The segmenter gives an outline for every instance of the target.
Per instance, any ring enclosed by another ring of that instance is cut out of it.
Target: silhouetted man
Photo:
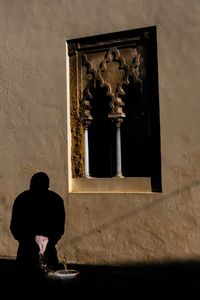
[[[58,268],[58,261],[56,245],[64,232],[65,214],[63,199],[56,193],[48,189],[49,187],[49,179],[47,175],[41,171],[32,176],[30,183],[30,189],[23,192],[15,199],[13,206],[11,222],[10,226],[11,232],[14,237],[19,243],[16,260],[18,276],[23,280],[32,284],[37,283],[41,275],[41,270],[39,262],[39,254],[44,254],[49,268],[53,270]]]

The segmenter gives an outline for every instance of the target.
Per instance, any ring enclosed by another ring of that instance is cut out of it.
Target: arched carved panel
[[[113,47],[105,51],[101,61],[99,61],[99,55],[98,58],[98,62],[96,59],[96,53],[90,54],[82,53],[82,76],[84,84],[83,85],[83,96],[81,100],[83,103],[83,108],[82,113],[83,119],[92,118],[90,111],[90,100],[93,98],[90,92],[90,89],[96,87],[96,81],[98,80],[102,88],[105,87],[106,89],[106,95],[110,97],[110,111],[109,118],[121,117],[121,118],[125,117],[123,110],[124,103],[120,97],[126,94],[122,86],[129,84],[129,78],[131,75],[134,79],[134,81],[138,81],[142,84],[139,74],[140,61],[141,53],[138,53],[137,48],[131,48],[126,51],[124,56],[125,57],[121,56],[120,49]]]

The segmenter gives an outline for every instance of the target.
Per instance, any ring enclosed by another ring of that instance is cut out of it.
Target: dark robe
[[[16,260],[18,276],[25,279],[33,281],[40,276],[41,270],[39,266],[39,247],[35,241],[35,235],[42,235],[48,237],[49,241],[46,248],[45,255],[49,269],[54,269],[58,268],[58,261],[56,245],[64,232],[65,214],[63,199],[56,193],[47,189],[30,190],[30,189],[20,194],[15,200],[13,206],[11,222],[10,226],[11,232],[14,237],[19,243]]]

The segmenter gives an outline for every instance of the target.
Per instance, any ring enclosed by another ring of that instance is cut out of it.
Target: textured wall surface
[[[67,217],[65,234],[58,245],[59,254],[61,258],[65,255],[70,262],[105,264],[132,263],[142,261],[163,261],[171,259],[200,259],[200,133],[199,129],[200,113],[199,95],[200,91],[200,61],[199,57],[200,37],[200,2],[196,0],[145,0],[83,0],[28,0],[0,0],[0,167],[0,256],[15,256],[17,247],[17,243],[10,234],[9,225],[12,205],[15,197],[21,192],[29,187],[30,176],[40,169],[49,175],[51,188],[62,196],[65,201]],[[160,111],[161,126],[162,176],[163,193],[153,193],[117,194],[67,194],[67,129],[66,115],[67,105],[66,88],[66,56],[65,41],[69,39],[143,27],[157,25]]]

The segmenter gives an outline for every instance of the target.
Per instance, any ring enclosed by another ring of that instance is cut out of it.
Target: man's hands
[[[40,254],[44,254],[45,250],[46,250],[46,246],[47,246],[49,240],[47,239],[49,238],[44,236],[38,235],[35,236],[35,241],[38,245],[40,250],[39,252]]]

